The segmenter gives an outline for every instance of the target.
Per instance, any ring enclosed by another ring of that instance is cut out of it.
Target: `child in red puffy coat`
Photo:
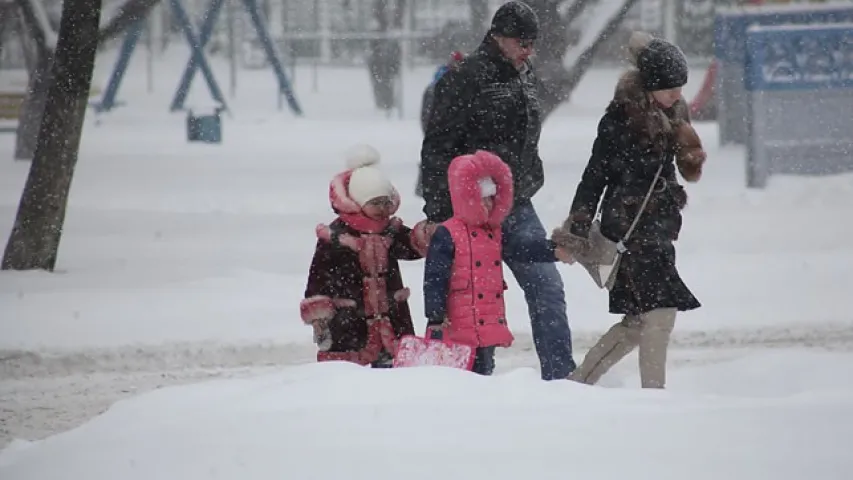
[[[495,366],[495,347],[509,347],[514,339],[508,326],[503,294],[507,288],[503,274],[502,259],[533,263],[563,261],[571,263],[572,259],[549,240],[532,238],[515,244],[504,244],[500,226],[511,210],[513,201],[513,183],[510,169],[498,156],[485,151],[478,151],[474,154],[457,157],[451,162],[448,173],[449,188],[454,215],[435,229],[430,241],[426,259],[424,283],[425,312],[432,337],[469,345],[477,349],[473,369],[476,374],[491,375]]]
[[[318,239],[310,270],[305,294],[300,306],[302,321],[314,328],[314,339],[318,346],[317,361],[345,361],[377,367],[390,367],[399,337],[415,332],[408,305],[409,289],[404,286],[397,260],[416,260],[423,257],[427,242],[425,222],[418,224],[414,230],[407,227],[397,218],[393,217],[400,204],[398,192],[378,167],[379,153],[370,146],[362,145],[352,149],[347,157],[348,169],[334,177],[330,185],[330,203],[338,218],[328,225],[319,225],[316,231]]]

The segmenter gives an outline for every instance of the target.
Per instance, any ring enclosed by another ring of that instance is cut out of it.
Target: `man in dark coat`
[[[456,68],[445,73],[437,82],[421,151],[421,170],[424,210],[429,221],[439,223],[453,215],[448,188],[447,169],[453,158],[481,149],[496,153],[511,169],[514,183],[514,208],[503,225],[503,241],[510,246],[526,237],[547,237],[546,232],[530,200],[544,184],[543,166],[538,151],[541,122],[536,79],[527,58],[533,53],[533,44],[538,35],[539,24],[534,11],[522,1],[509,1],[499,8],[481,45]],[[504,259],[523,290],[528,304],[534,342],[540,361],[542,379],[564,378],[575,369],[562,278],[554,264],[524,264]]]

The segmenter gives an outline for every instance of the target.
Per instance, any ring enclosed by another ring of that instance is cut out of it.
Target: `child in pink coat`
[[[390,367],[399,337],[414,333],[408,302],[409,290],[404,285],[398,262],[423,258],[427,240],[424,221],[411,230],[394,216],[400,204],[399,194],[379,167],[379,153],[372,147],[360,144],[349,151],[347,161],[348,169],[334,177],[330,184],[329,199],[337,218],[328,225],[319,225],[316,230],[318,238],[300,311],[302,320],[313,327],[318,361],[345,361],[376,367]]]
[[[425,264],[424,295],[428,328],[432,337],[470,345],[476,348],[473,372],[484,375],[491,375],[495,366],[495,347],[510,347],[514,338],[508,326],[503,293],[507,288],[503,275],[502,259],[534,263],[572,260],[549,240],[531,239],[520,245],[503,244],[500,226],[511,210],[513,201],[513,183],[510,169],[499,157],[487,151],[478,151],[474,154],[457,157],[451,162],[448,172],[449,187],[454,216],[437,227],[430,241]]]

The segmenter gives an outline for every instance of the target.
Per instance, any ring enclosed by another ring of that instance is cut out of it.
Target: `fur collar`
[[[620,111],[625,116],[627,126],[637,134],[638,140],[642,146],[648,146],[658,152],[671,152],[675,154],[677,166],[685,179],[691,182],[698,181],[705,158],[700,139],[690,123],[688,104],[682,96],[672,107],[665,109],[659,107],[650,100],[648,94],[643,89],[639,73],[635,68],[624,73],[619,79],[608,111],[613,112]]]
[[[667,150],[672,133],[680,124],[690,122],[686,102],[683,97],[671,107],[667,109],[660,108],[650,100],[647,93],[643,90],[639,72],[633,69],[624,73],[620,78],[615,89],[614,96],[609,108],[613,110],[621,110],[625,115],[628,126],[637,133],[639,138],[643,145],[650,145],[657,151]]]

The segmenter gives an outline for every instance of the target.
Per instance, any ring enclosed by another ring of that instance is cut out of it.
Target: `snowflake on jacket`
[[[447,340],[479,347],[510,346],[513,340],[506,318],[504,292],[507,288],[503,275],[502,258],[528,262],[556,262],[555,245],[548,240],[529,240],[521,244],[504,244],[501,233],[501,224],[511,210],[513,199],[513,184],[511,171],[500,158],[486,151],[478,151],[474,154],[460,156],[454,159],[449,166],[448,177],[454,215],[438,227],[431,238],[425,264],[424,281],[425,312],[430,326],[445,324],[443,337]],[[483,189],[484,179],[490,179],[496,188],[491,196]],[[493,196],[493,207],[487,211],[482,198]]]
[[[330,185],[330,204],[339,217],[328,225],[318,225],[316,232],[318,239],[310,268],[305,297],[300,306],[302,321],[314,327],[315,342],[319,345],[318,361],[341,360],[365,365],[392,359],[399,338],[414,331],[408,304],[409,290],[404,287],[398,261],[421,259],[426,249],[425,221],[413,229],[406,227],[400,219],[391,216],[399,209],[400,200],[398,192],[374,165],[378,162],[378,153],[370,147],[362,147],[350,155],[349,169],[335,176]],[[364,209],[377,200],[384,206],[386,215],[377,219],[366,214]]]

